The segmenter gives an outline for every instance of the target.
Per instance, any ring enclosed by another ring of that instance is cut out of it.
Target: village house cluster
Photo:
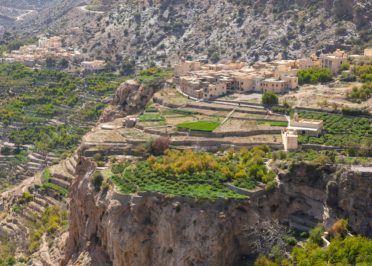
[[[98,72],[104,70],[106,67],[106,63],[102,60],[82,61],[83,59],[81,53],[75,49],[63,47],[62,37],[58,36],[54,36],[49,38],[45,37],[41,37],[38,41],[38,44],[27,45],[21,46],[18,50],[14,50],[9,53],[5,53],[1,59],[0,57],[0,62],[7,63],[21,63],[27,66],[32,67],[41,66],[46,65],[48,57],[55,60],[60,60],[64,59],[69,62],[73,62],[77,66],[77,70],[81,70],[87,72]]]
[[[342,64],[347,63],[348,57],[347,53],[338,49],[334,53],[328,54],[322,54],[319,58],[313,54],[311,57],[292,60],[277,60],[270,62],[258,62],[250,66],[244,63],[216,64],[205,64],[195,61],[186,61],[175,65],[176,83],[178,87],[184,94],[197,99],[208,99],[221,96],[229,93],[260,92],[272,91],[279,94],[284,93],[290,90],[298,87],[298,83],[297,72],[302,69],[317,67],[329,68],[334,73],[338,73],[341,69]],[[366,49],[363,57],[367,57],[372,53],[370,49]]]
[[[56,60],[66,59],[70,61],[75,58],[80,56],[80,52],[69,49],[63,48],[62,38],[58,36],[54,36],[49,38],[45,37],[40,38],[37,45],[36,44],[28,45],[21,46],[18,50],[14,50],[9,53],[4,53],[1,61],[5,63],[15,63],[15,62],[24,64],[30,67],[33,67],[37,65],[45,65],[47,58],[52,58]]]
[[[182,92],[190,96],[199,99],[206,99],[220,96],[229,93],[258,92],[273,91],[277,93],[283,93],[287,91],[298,87],[297,70],[312,67],[316,63],[310,58],[306,59],[294,60],[278,60],[270,63],[258,62],[251,66],[244,63],[216,64],[208,64],[204,65],[198,62],[190,61],[183,62],[175,66],[176,82]]]

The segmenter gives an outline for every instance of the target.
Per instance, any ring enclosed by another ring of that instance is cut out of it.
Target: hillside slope
[[[27,30],[31,28],[46,29],[53,33],[68,34],[67,43],[73,46],[78,46],[89,56],[110,59],[116,64],[120,65],[125,62],[124,70],[133,61],[141,65],[155,64],[166,66],[181,58],[196,59],[207,59],[212,62],[227,59],[254,61],[272,59],[280,53],[285,57],[293,58],[321,50],[331,50],[336,47],[351,49],[355,46],[365,46],[370,40],[371,33],[372,3],[367,0],[325,0],[305,1],[301,0],[271,1],[246,0],[244,1],[228,0],[204,1],[200,0],[189,0],[185,1],[173,0],[141,1],[137,0],[125,1],[121,0],[103,1],[95,1],[92,5],[85,6],[84,1],[63,0],[58,5],[44,11],[36,20],[35,16],[31,22],[26,20],[18,26],[20,30]]]

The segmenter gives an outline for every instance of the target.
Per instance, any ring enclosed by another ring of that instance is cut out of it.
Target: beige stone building
[[[368,57],[372,57],[372,48],[368,48],[364,49],[364,56]]]
[[[190,96],[200,99],[205,99],[213,97],[217,97],[229,93],[263,92],[270,90],[278,93],[282,93],[288,90],[293,89],[298,87],[298,82],[296,64],[296,60],[279,60],[272,63],[259,62],[251,66],[242,63],[220,64],[208,64],[204,65],[197,62],[186,61],[175,66],[176,77],[175,79],[178,86],[181,91]]]
[[[286,151],[298,150],[298,135],[296,130],[289,129],[285,129],[283,130],[282,131],[282,139],[285,152]]]
[[[94,60],[92,61],[84,61],[81,63],[81,67],[86,71],[101,71],[105,69],[106,68],[106,64],[105,61],[101,60]]]
[[[348,56],[347,56],[346,52],[345,52],[338,49],[332,54],[322,54],[320,58],[321,66],[323,68],[329,68],[333,73],[337,73],[340,71],[341,67],[342,64],[347,63]]]
[[[310,136],[318,136],[322,133],[323,127],[323,122],[322,120],[304,119],[299,118],[297,113],[296,113],[293,118],[291,118],[289,122],[288,129],[295,130],[300,133],[309,135]]]
[[[278,94],[284,93],[287,89],[288,91],[288,82],[283,80],[279,80],[274,78],[270,78],[262,81],[261,80],[261,84],[262,92],[272,91]]]

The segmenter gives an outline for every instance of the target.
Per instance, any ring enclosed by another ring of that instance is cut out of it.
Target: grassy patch
[[[184,129],[189,129],[195,131],[200,131],[211,132],[215,130],[220,124],[219,122],[209,121],[199,121],[195,122],[188,122],[182,123],[177,125],[177,128]]]
[[[270,121],[262,120],[258,120],[257,123],[257,125],[266,125],[271,126],[286,127],[288,126],[288,122],[286,121]]]
[[[144,114],[140,116],[139,119],[140,122],[155,122],[164,121],[165,119],[164,117],[158,114]]]

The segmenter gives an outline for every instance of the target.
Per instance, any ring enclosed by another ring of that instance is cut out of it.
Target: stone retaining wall
[[[254,197],[258,197],[264,195],[266,191],[262,188],[255,191],[251,191],[234,186],[233,184],[228,183],[226,184],[225,184],[228,188],[239,194],[245,195],[250,197],[250,198]]]
[[[321,145],[317,144],[301,144],[301,146],[300,146],[302,150],[314,150],[318,151],[329,150],[342,150],[342,149],[338,147],[328,146]]]

